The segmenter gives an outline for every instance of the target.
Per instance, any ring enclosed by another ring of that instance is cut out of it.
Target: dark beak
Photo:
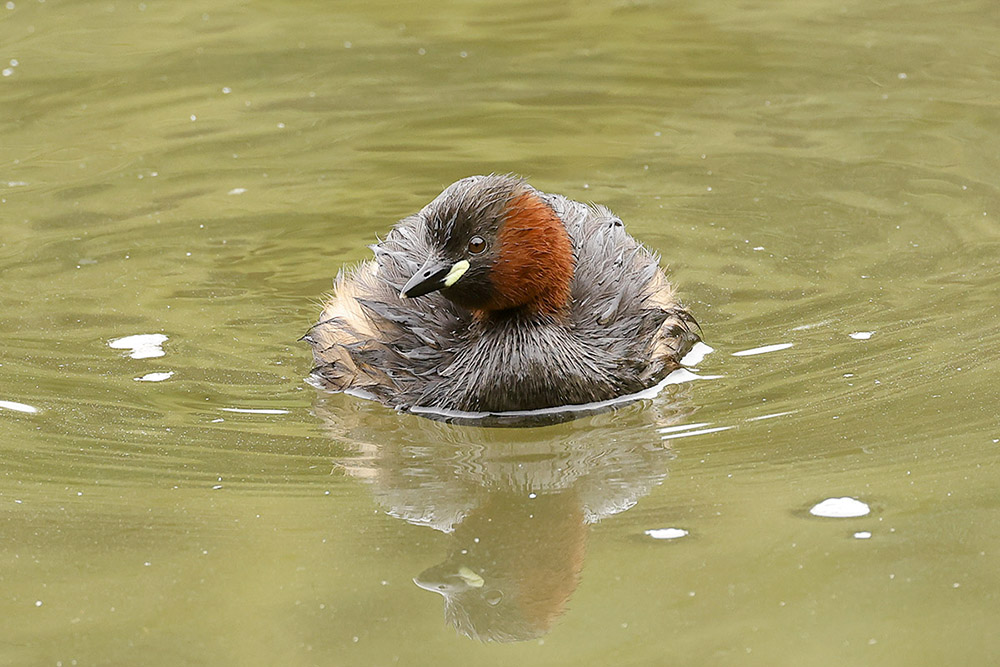
[[[424,264],[407,282],[400,292],[400,297],[411,298],[422,296],[445,287],[445,280],[452,268],[452,264],[432,256]]]

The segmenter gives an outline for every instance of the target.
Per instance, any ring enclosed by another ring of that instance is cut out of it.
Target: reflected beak
[[[485,583],[484,578],[465,565],[455,569],[452,563],[446,562],[427,569],[417,577],[413,578],[413,582],[421,589],[441,594],[446,597],[472,589],[482,588]]]
[[[461,260],[453,264],[447,262],[431,256],[424,264],[407,282],[399,293],[402,298],[414,298],[451,286],[461,278],[470,266],[468,260]]]

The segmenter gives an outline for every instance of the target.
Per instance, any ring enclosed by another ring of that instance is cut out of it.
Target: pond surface
[[[1000,18],[994,2],[566,2],[293,3],[13,0],[0,9],[0,661],[15,665],[467,665],[895,665],[992,664],[1000,653],[1000,281]],[[310,351],[300,342],[339,266],[371,256],[365,246],[461,176],[508,171],[524,174],[540,189],[609,205],[638,237],[660,253],[714,351],[696,366],[701,379],[615,412],[535,429],[489,429],[439,423],[307,386]]]

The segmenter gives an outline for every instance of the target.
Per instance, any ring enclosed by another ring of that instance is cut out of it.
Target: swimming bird
[[[325,388],[373,398],[395,408],[494,413],[594,403],[632,394],[655,385],[678,366],[681,358],[699,339],[696,321],[676,299],[674,290],[659,266],[659,257],[629,235],[620,219],[604,206],[583,204],[560,195],[540,192],[515,175],[495,175],[465,177],[449,186],[420,211],[399,221],[383,240],[372,246],[375,258],[339,273],[318,321],[303,338],[311,344],[315,363],[311,381]]]

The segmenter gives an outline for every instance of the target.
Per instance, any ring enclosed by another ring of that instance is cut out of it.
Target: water
[[[890,665],[996,662],[1000,555],[999,290],[995,279],[1000,238],[997,12],[990,2],[940,3],[523,3],[139,3],[17,0],[0,9],[0,508],[0,663],[9,664],[855,664]],[[492,171],[523,173],[539,188],[609,205],[638,237],[660,252],[715,351],[697,366],[710,380],[687,384],[617,412],[534,429],[476,429],[399,414],[351,397],[322,395],[306,384],[309,350],[299,342],[339,266],[369,257],[365,245],[461,176]],[[134,358],[110,340],[161,333],[163,355]],[[863,516],[831,518],[809,512],[829,498],[853,498],[870,508]],[[521,641],[483,643],[466,635]]]

